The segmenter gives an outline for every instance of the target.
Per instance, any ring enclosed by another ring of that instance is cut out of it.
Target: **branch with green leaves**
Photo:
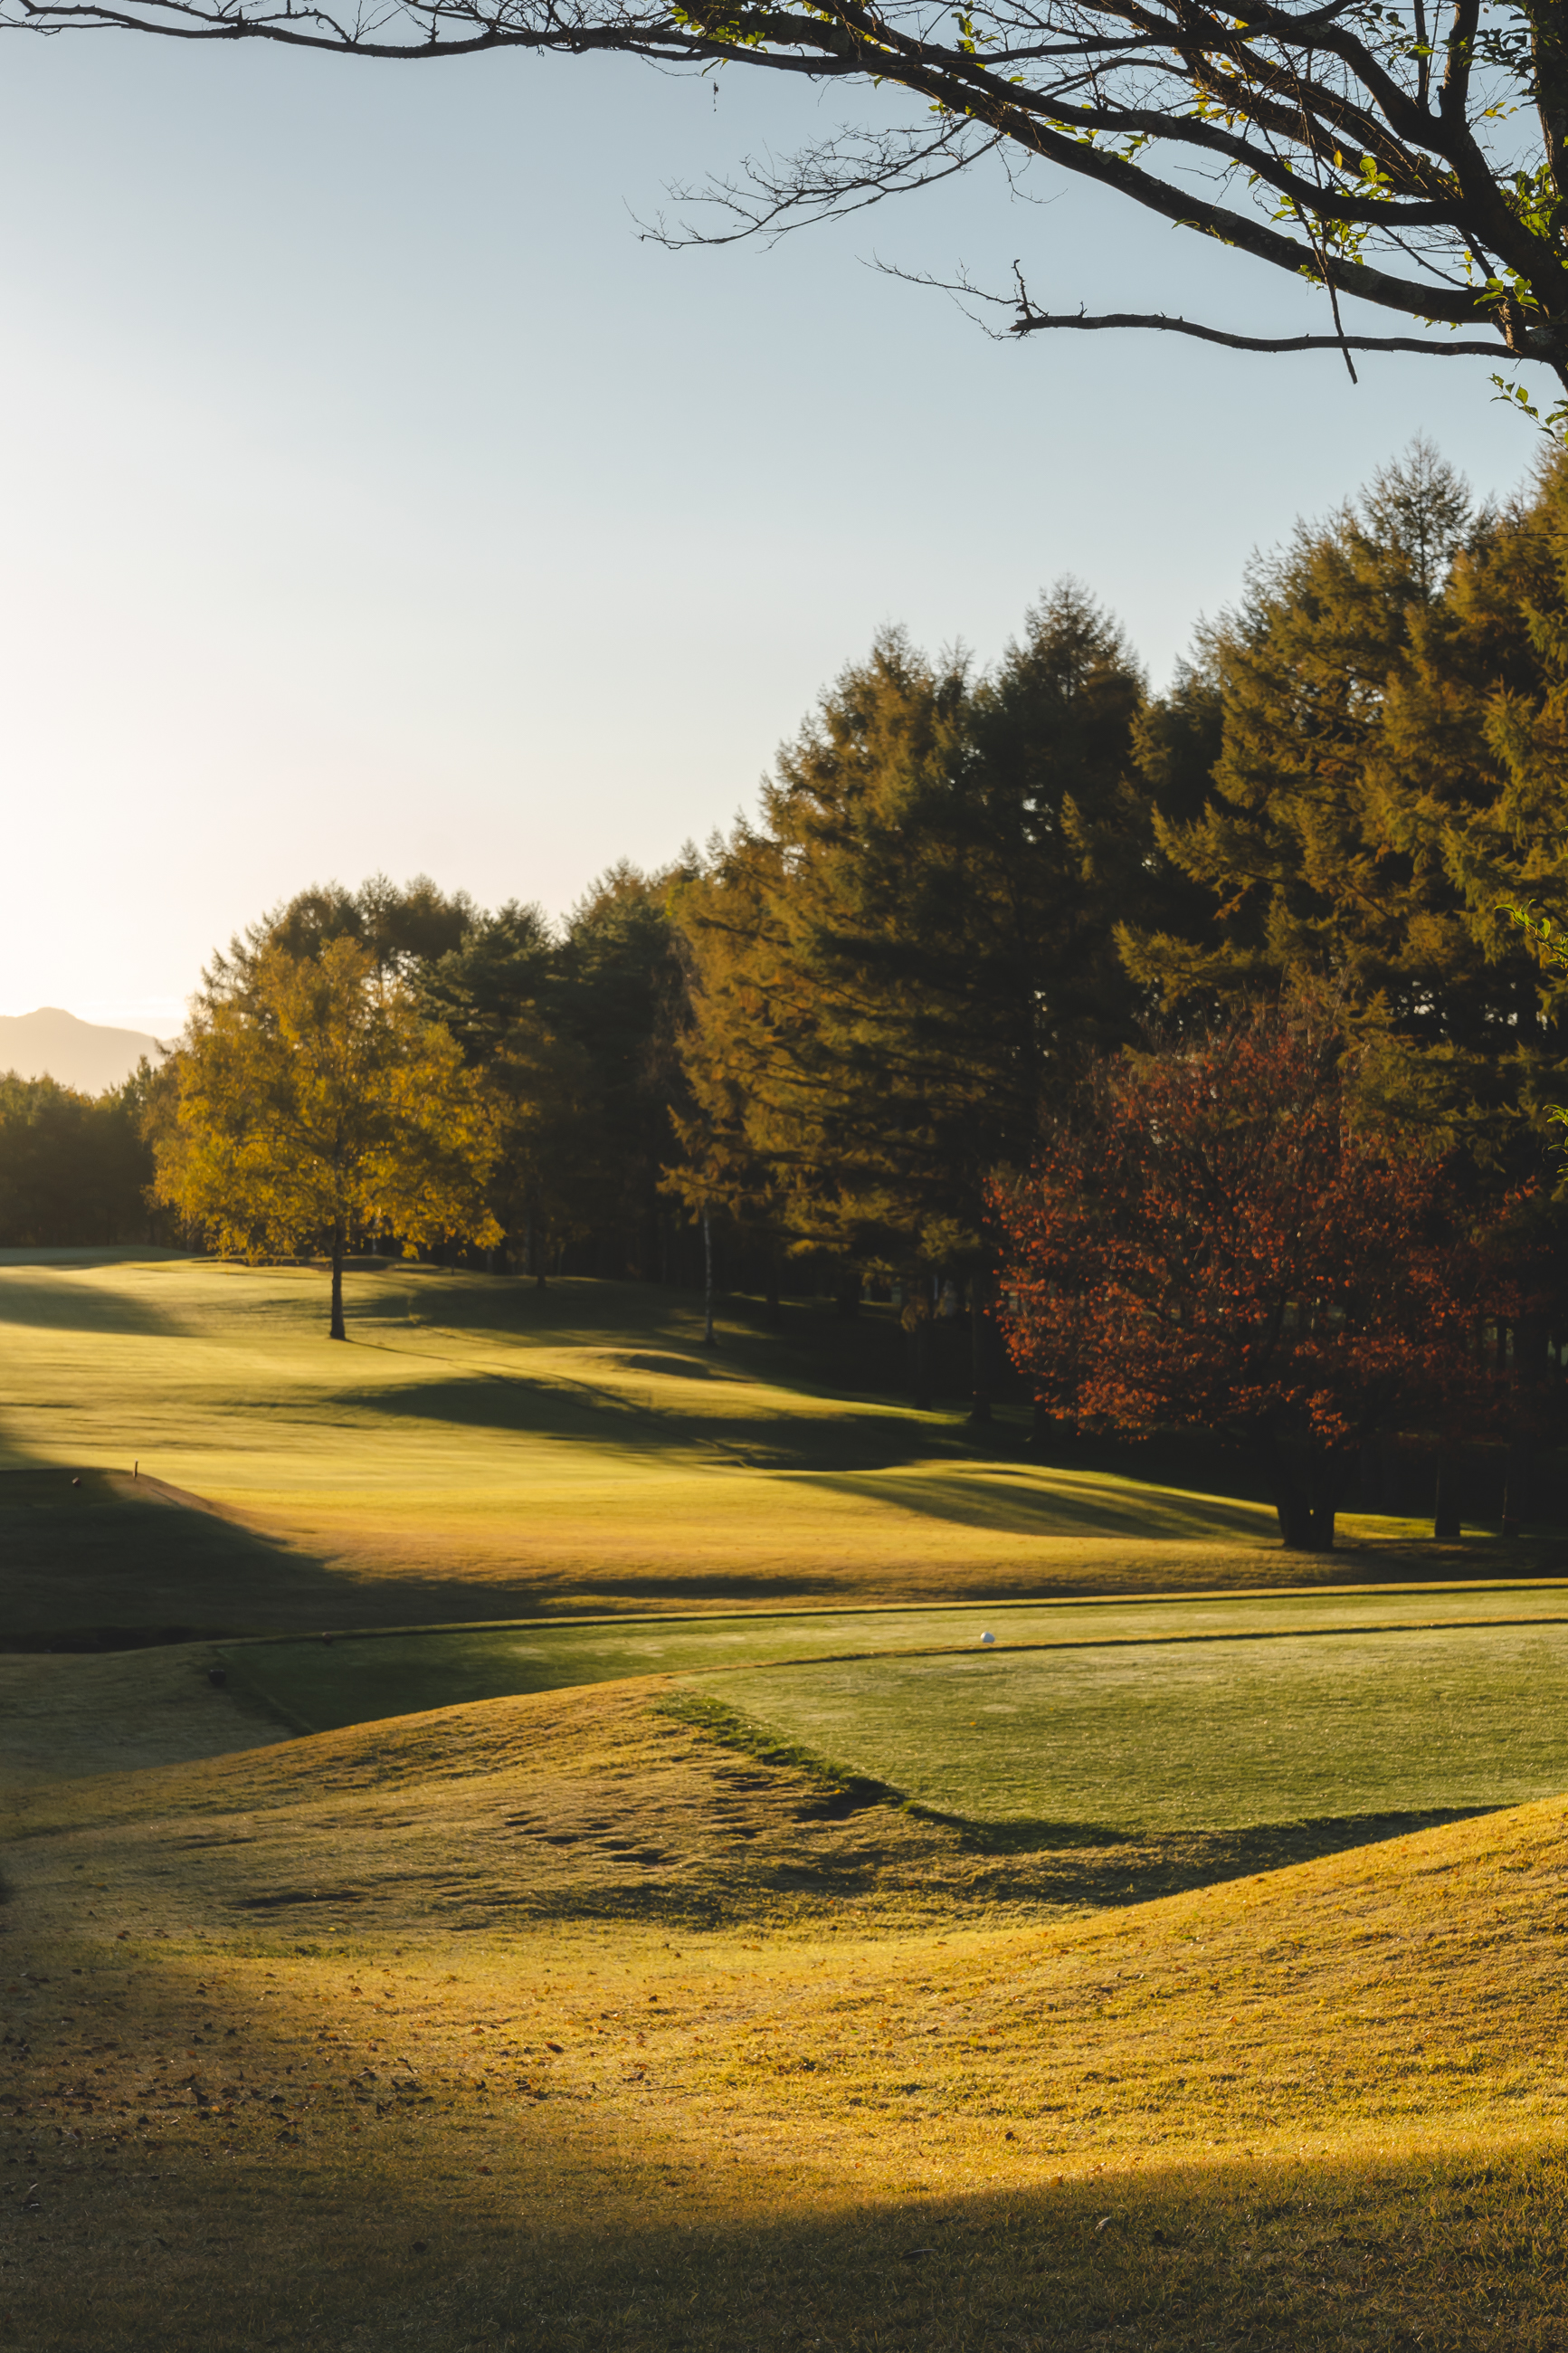
[[[1543,959],[1568,971],[1568,928],[1542,913],[1534,902],[1521,903],[1504,902],[1497,910],[1524,932]],[[1547,1119],[1568,1129],[1568,1105],[1550,1104],[1545,1106]],[[1568,1152],[1568,1139],[1562,1139],[1561,1148]]]

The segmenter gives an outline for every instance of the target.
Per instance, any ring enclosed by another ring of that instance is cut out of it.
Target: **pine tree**
[[[682,869],[647,873],[623,860],[602,874],[568,915],[559,950],[555,1013],[560,1034],[580,1058],[592,1113],[591,1148],[582,1161],[579,1199],[596,1238],[596,1271],[651,1280],[661,1270],[662,1174],[678,1154],[676,1124],[687,1103],[679,1046],[687,979],[669,902]]]
[[[1549,1106],[1568,1098],[1568,973],[1541,969],[1503,910],[1531,901],[1561,921],[1568,899],[1568,467],[1548,463],[1530,497],[1477,514],[1455,473],[1420,443],[1358,501],[1255,570],[1245,607],[1205,635],[1198,670],[1217,737],[1204,807],[1193,811],[1190,767],[1166,778],[1152,757],[1178,724],[1145,725],[1143,769],[1163,805],[1156,828],[1167,857],[1209,895],[1209,917],[1160,933],[1129,924],[1121,939],[1130,969],[1187,1015],[1258,989],[1331,977],[1363,1048],[1360,1082],[1371,1103],[1459,1154],[1473,1195],[1495,1204],[1512,1197],[1519,1265],[1563,1260],[1568,1189],[1546,1183]],[[1546,1416],[1549,1331],[1568,1322],[1568,1265],[1554,1282],[1531,1278],[1531,1308],[1510,1340],[1525,1381],[1510,1467],[1510,1517],[1527,1486],[1530,1436]]]
[[[1568,1088],[1568,1039],[1557,982],[1546,982],[1499,911],[1505,896],[1558,896],[1568,913],[1562,731],[1568,480],[1553,470],[1532,501],[1475,515],[1458,476],[1419,443],[1406,462],[1380,473],[1361,502],[1298,534],[1283,554],[1255,568],[1247,606],[1207,634],[1202,646],[1202,693],[1219,724],[1205,807],[1178,807],[1154,762],[1161,731],[1145,725],[1143,767],[1162,804],[1156,828],[1167,856],[1210,897],[1208,920],[1161,934],[1129,924],[1121,936],[1130,968],[1178,1006],[1332,976],[1352,1024],[1369,1039],[1364,1082],[1384,1105],[1465,1149],[1504,1188],[1540,1164],[1539,1104]]]
[[[95,1097],[62,1086],[47,1075],[25,1079],[13,1071],[0,1075],[0,1244],[24,1247],[122,1241],[146,1234],[149,1219],[148,1190],[153,1176],[153,1155],[141,1129],[141,1082],[136,1077]]]
[[[560,981],[560,941],[541,908],[512,902],[474,921],[461,944],[449,951],[422,976],[421,1004],[455,1038],[474,1077],[490,1147],[487,1198],[503,1240],[520,1266],[542,1285],[556,1252],[589,1229],[585,1211],[592,1196],[596,1137],[588,1057],[581,1046],[563,1032]]]
[[[693,1013],[685,1058],[703,1133],[688,1188],[781,1225],[795,1246],[921,1280],[941,1268],[965,1275],[983,1305],[990,1279],[984,1189],[993,1168],[1027,1163],[1045,1103],[1087,1047],[1129,1034],[1138,997],[1113,948],[1113,913],[1138,898],[1151,848],[1144,801],[1131,779],[1129,744],[1143,687],[1123,639],[1081,593],[1069,586],[1043,602],[994,674],[976,679],[962,656],[931,663],[898,631],[879,638],[868,661],[847,668],[778,764],[756,826],[740,825],[674,901],[693,962]]]

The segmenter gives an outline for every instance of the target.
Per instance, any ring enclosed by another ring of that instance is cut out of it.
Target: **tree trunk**
[[[1312,1500],[1309,1486],[1294,1461],[1277,1440],[1266,1440],[1260,1450],[1267,1484],[1275,1504],[1283,1549],[1303,1553],[1316,1549]]]
[[[918,1303],[909,1327],[914,1407],[919,1410],[928,1410],[932,1404],[930,1342],[931,1325],[929,1315],[918,1311],[922,1303]]]
[[[537,1289],[543,1291],[547,1282],[546,1261],[546,1239],[535,1219],[531,1215],[525,1222],[524,1238],[523,1272],[532,1274]]]
[[[1310,1511],[1309,1525],[1310,1537],[1310,1549],[1315,1552],[1333,1550],[1335,1508],[1314,1496]]]
[[[858,1316],[863,1289],[863,1276],[858,1270],[840,1271],[835,1284],[836,1314],[841,1320],[851,1320]]]
[[[1316,1453],[1309,1458],[1308,1474],[1310,1498],[1310,1525],[1314,1551],[1334,1550],[1336,1512],[1349,1487],[1356,1459],[1352,1452]]]
[[[1562,32],[1554,0],[1527,0],[1522,11],[1531,26],[1537,107],[1553,193],[1560,198],[1568,193],[1568,44]]]
[[[1518,1535],[1529,1519],[1531,1508],[1532,1471],[1536,1449],[1532,1433],[1539,1425],[1542,1397],[1550,1376],[1549,1320],[1538,1314],[1521,1318],[1513,1329],[1512,1370],[1514,1380],[1513,1425],[1507,1455],[1500,1534],[1507,1538]]]
[[[970,1323],[971,1326],[972,1405],[969,1419],[973,1426],[987,1426],[992,1422],[991,1374],[992,1329],[988,1314],[989,1301],[988,1270],[983,1265],[975,1269],[971,1281]]]
[[[1279,1519],[1283,1547],[1289,1551],[1323,1552],[1333,1551],[1337,1510],[1349,1484],[1357,1457],[1353,1451],[1326,1451],[1308,1444],[1299,1448],[1268,1439],[1260,1449],[1262,1462]]]
[[[1294,1552],[1311,1552],[1317,1548],[1314,1539],[1310,1507],[1304,1493],[1292,1487],[1276,1494],[1275,1500],[1283,1549]]]
[[[1435,1486],[1433,1538],[1438,1542],[1458,1542],[1461,1533],[1458,1486],[1459,1454],[1458,1447],[1440,1440],[1437,1451]]]
[[[346,1342],[346,1330],[344,1322],[342,1277],[344,1249],[343,1223],[341,1218],[334,1222],[331,1241],[331,1305],[330,1338],[334,1341]]]
[[[777,1328],[782,1324],[781,1290],[780,1285],[779,1257],[776,1244],[770,1244],[768,1248],[765,1275],[765,1321],[769,1327]]]
[[[716,1345],[714,1324],[714,1270],[710,1214],[705,1210],[701,1216],[704,1251],[705,1314],[704,1347],[712,1348]]]

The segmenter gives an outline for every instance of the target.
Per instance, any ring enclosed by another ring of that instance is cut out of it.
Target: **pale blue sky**
[[[561,910],[616,855],[655,864],[734,815],[823,685],[888,619],[992,659],[1044,585],[1073,572],[1121,618],[1158,681],[1184,648],[1195,616],[1233,597],[1247,553],[1344,495],[1423,429],[1486,491],[1510,489],[1533,461],[1532,432],[1489,401],[1484,364],[1368,361],[1356,392],[1337,358],[1240,359],[1159,337],[990,343],[943,300],[872,273],[865,256],[1005,280],[1018,253],[1042,304],[1181,309],[1241,328],[1326,323],[1317,297],[1081,189],[1020,206],[996,174],[765,249],[668,254],[635,234],[668,184],[821,127],[820,100],[786,79],[684,82],[616,61],[471,60],[423,69],[93,37],[5,37],[0,98],[0,290],[6,327],[0,438],[0,733],[11,874],[0,957],[0,1012],[58,1002],[85,1017],[169,1031],[211,945],[310,880],[424,870],[488,902],[520,895]]]

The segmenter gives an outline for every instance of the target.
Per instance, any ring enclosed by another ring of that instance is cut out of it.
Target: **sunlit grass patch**
[[[785,1826],[807,1783],[637,1713],[631,1693],[498,1704],[405,1726],[380,1759],[370,1733],[333,1735],[237,1760],[61,1791],[18,1846],[5,2009],[12,2104],[0,2124],[6,2178],[38,2200],[0,2210],[10,2342],[47,2348],[300,2345],[723,2349],[826,2343],[932,2353],[1127,2340],[1161,2348],[1240,2342],[1552,2346],[1565,2324],[1561,1968],[1568,1829],[1556,1801],[1127,1910],[994,1929],[950,1886],[941,1924],[871,1896],[827,1933],[737,1878],[735,1856]],[[504,1905],[507,1818],[528,1788],[555,1824],[621,1809],[601,1838],[689,1818],[703,1788],[727,1803],[707,1831],[731,1884],[730,1923],[641,1926],[605,1903],[571,1919]],[[340,1890],[383,1861],[391,1876],[377,1908],[282,1928],[230,1903],[284,1866],[334,1867]],[[493,1877],[492,1913],[435,1911],[423,1875],[437,1848]]]
[[[82,1640],[222,1633],[154,1649],[0,1656],[0,1776],[9,1816],[0,1974],[0,2343],[56,2353],[258,2353],[261,2348],[618,2353],[998,2353],[1004,2348],[1560,2345],[1567,2340],[1563,2042],[1568,1835],[1563,1801],[1434,1822],[1565,1784],[1563,1593],[1499,1546],[1513,1584],[1348,1588],[1376,1551],[1330,1562],[1317,1590],[1285,1591],[1303,1564],[1254,1545],[1259,1507],[1136,1481],[976,1461],[950,1417],[832,1395],[798,1352],[731,1327],[713,1365],[687,1304],[602,1284],[525,1287],[419,1272],[356,1281],[357,1348],[327,1345],[314,1273],[169,1266],[0,1272],[12,1379],[5,1538],[13,1639],[47,1640],[67,1588]],[[133,1459],[222,1514],[146,1500]]]
[[[1195,1829],[1512,1805],[1568,1786],[1568,1623],[1199,1641],[872,1659],[718,1673],[703,1686],[783,1740],[810,1746],[942,1812],[973,1820],[1098,1824],[1121,1831]]]
[[[959,1411],[918,1413],[897,1397],[825,1388],[831,1338],[805,1314],[795,1339],[725,1321],[717,1366],[701,1352],[696,1303],[655,1287],[574,1282],[550,1288],[406,1267],[352,1279],[349,1348],[325,1341],[322,1278],[311,1270],[164,1261],[138,1264],[0,1267],[0,1311],[11,1377],[0,1429],[0,1505],[10,1563],[0,1631],[34,1639],[101,1628],[205,1633],[489,1619],[569,1608],[640,1611],[721,1602],[733,1609],[1116,1590],[1188,1590],[1354,1576],[1354,1563],[1304,1564],[1278,1551],[1273,1516],[1262,1504],[1125,1476],[977,1458]],[[135,1510],[151,1479],[220,1508],[197,1529]],[[100,1495],[47,1488],[48,1478],[87,1472],[110,1482]]]

